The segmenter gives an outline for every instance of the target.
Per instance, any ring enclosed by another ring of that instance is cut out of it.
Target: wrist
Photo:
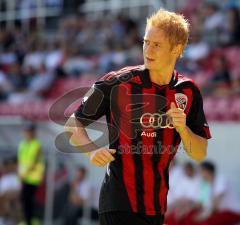
[[[91,142],[89,144],[88,142],[85,146],[81,146],[81,149],[79,148],[81,152],[85,154],[86,156],[90,156],[92,152],[94,152],[100,148],[95,144],[96,143]]]
[[[178,129],[177,130],[177,131],[180,135],[186,132],[187,130],[187,126],[183,126],[185,127],[182,127]]]
[[[89,151],[85,153],[83,154],[85,154],[89,157],[91,157],[92,154],[96,152],[99,148],[99,147],[95,145],[95,148],[94,149]]]

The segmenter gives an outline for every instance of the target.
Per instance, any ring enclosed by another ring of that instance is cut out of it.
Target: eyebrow
[[[150,40],[146,38],[143,38],[144,41],[148,41],[159,44],[163,44],[161,42],[153,41]]]

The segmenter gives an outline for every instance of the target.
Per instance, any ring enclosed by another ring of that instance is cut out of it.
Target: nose
[[[146,46],[143,47],[144,53],[146,56],[153,56],[154,52],[154,48],[153,45],[148,44],[150,45]]]

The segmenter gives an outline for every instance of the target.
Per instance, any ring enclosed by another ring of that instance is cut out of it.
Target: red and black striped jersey
[[[150,215],[165,214],[167,203],[167,195],[169,187],[169,165],[176,153],[181,140],[179,134],[173,127],[170,120],[165,113],[169,110],[171,101],[184,110],[187,116],[186,122],[188,127],[195,133],[207,139],[211,137],[204,113],[202,97],[198,88],[192,80],[180,75],[175,70],[169,84],[160,86],[152,82],[149,75],[149,71],[143,66],[122,69],[109,78],[109,74],[94,84],[90,95],[84,100],[75,113],[75,117],[85,126],[89,125],[103,116],[106,116],[109,132],[109,148],[116,149],[115,160],[111,162],[108,166],[102,186],[101,190],[99,208],[99,213],[110,211],[128,211]]]

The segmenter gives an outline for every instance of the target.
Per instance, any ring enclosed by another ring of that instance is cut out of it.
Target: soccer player
[[[88,93],[83,99],[82,103],[65,125],[65,131],[71,134],[71,141],[83,151],[88,151],[89,160],[94,165],[100,167],[107,165],[107,169],[100,193],[99,209],[100,225],[163,225],[168,189],[168,169],[171,161],[174,157],[182,140],[186,154],[196,161],[201,161],[205,158],[207,151],[207,140],[210,136],[209,128],[204,115],[202,98],[199,90],[192,80],[185,77],[174,70],[176,62],[181,56],[187,43],[189,34],[189,25],[182,15],[161,9],[147,19],[143,48],[144,66],[127,67],[119,71],[105,75],[101,80],[96,82]],[[88,137],[85,127],[102,117],[106,116],[109,133],[109,149],[99,146]]]
[[[18,172],[22,183],[21,198],[25,220],[26,224],[29,225],[33,224],[37,220],[33,218],[35,205],[34,201],[34,197],[37,189],[41,184],[43,180],[45,167],[44,165],[43,154],[42,150],[41,143],[38,139],[36,133],[36,125],[32,123],[27,123],[24,128],[24,140],[20,141],[18,152]]]

